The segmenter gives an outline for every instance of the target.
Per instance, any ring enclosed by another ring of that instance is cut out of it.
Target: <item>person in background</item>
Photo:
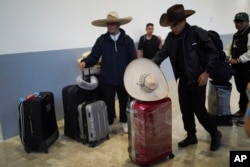
[[[240,12],[235,15],[234,20],[235,27],[238,31],[234,34],[232,39],[225,50],[226,55],[228,58],[230,63],[235,71],[234,77],[236,88],[240,95],[239,102],[238,100],[239,109],[234,115],[233,113],[233,117],[238,118],[236,125],[240,126],[244,126],[244,124],[243,117],[247,107],[248,99],[245,92],[247,83],[250,81],[250,35],[249,16],[248,14],[244,12]]]
[[[160,20],[160,25],[164,27],[170,27],[171,31],[167,36],[161,50],[156,54],[152,60],[157,64],[161,64],[165,59],[169,57],[176,80],[178,80],[178,94],[180,107],[185,131],[187,132],[187,137],[178,143],[178,147],[186,147],[193,144],[197,144],[195,118],[195,114],[201,124],[211,137],[210,150],[215,151],[220,147],[222,134],[217,128],[216,121],[211,114],[207,112],[205,105],[206,99],[206,87],[210,71],[215,67],[219,55],[213,43],[210,39],[207,32],[199,27],[193,27],[187,23],[186,18],[195,13],[195,10],[184,10],[184,6],[181,4],[177,4],[170,7],[167,12],[162,14]],[[197,37],[197,41],[202,41],[204,50],[201,50],[203,54],[199,55],[194,48],[197,43],[193,43],[190,41],[192,28]]]
[[[246,93],[248,98],[248,102],[247,109],[245,114],[244,119],[245,126],[244,126],[246,134],[250,137],[250,82],[248,82],[247,89],[246,88]]]
[[[138,58],[142,57],[150,59],[161,49],[162,45],[162,40],[160,36],[157,36],[153,34],[154,30],[154,24],[152,23],[148,23],[146,26],[146,34],[145,34],[140,37],[137,52],[137,56]]]
[[[102,56],[101,68],[100,73],[99,81],[101,89],[102,95],[107,106],[109,125],[110,131],[111,131],[115,116],[115,96],[117,93],[118,101],[119,101],[120,121],[122,123],[123,131],[127,133],[128,129],[127,125],[127,121],[126,108],[129,96],[126,91],[123,82],[123,77],[125,70],[127,66],[132,60],[137,58],[135,45],[133,39],[128,36],[125,32],[120,26],[129,23],[132,19],[132,17],[128,17],[120,18],[117,12],[111,11],[107,16],[107,18],[93,21],[92,24],[99,27],[107,27],[107,32],[98,37],[91,51],[90,55],[86,58],[82,59],[80,65],[81,70],[93,66],[98,63],[99,58]]]

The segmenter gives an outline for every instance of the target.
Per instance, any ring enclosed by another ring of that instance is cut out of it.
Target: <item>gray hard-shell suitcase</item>
[[[85,144],[89,144],[90,147],[95,147],[96,145],[97,144],[106,139],[109,139],[109,126],[107,112],[107,108],[105,102],[101,100],[96,100],[98,101],[86,102],[82,103],[78,105],[78,109],[79,115],[78,120],[80,131],[80,137],[84,145]]]

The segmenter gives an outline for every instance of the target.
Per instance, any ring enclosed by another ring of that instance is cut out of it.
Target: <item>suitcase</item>
[[[79,104],[83,103],[84,101],[88,101],[93,100],[92,93],[93,95],[93,91],[89,90],[85,90],[76,85],[68,85],[62,89],[62,95],[64,114],[64,135],[73,139],[80,142],[81,140],[79,134],[80,136],[80,131],[78,121],[78,113],[77,109]]]
[[[216,120],[218,126],[231,126],[233,125],[232,120],[230,106],[230,99],[232,88],[231,82],[230,84],[229,81],[227,85],[220,85],[216,84],[212,81],[209,81],[208,98],[208,112],[214,116]]]
[[[20,138],[26,152],[29,153],[32,151],[42,151],[48,154],[48,148],[58,139],[59,133],[56,119],[54,101],[54,97],[52,92],[41,92],[37,95],[27,96],[19,105],[19,120]]]
[[[161,100],[153,102],[144,102],[133,100],[130,104],[128,112],[127,110],[128,116],[128,127],[129,131],[128,135],[129,143],[128,151],[131,160],[140,165],[151,165],[167,157],[172,158],[174,157],[172,150],[172,121],[171,106],[172,106],[170,98],[166,98]]]
[[[84,145],[85,144],[89,144],[90,147],[94,147],[106,139],[109,139],[109,126],[107,112],[107,108],[105,102],[101,100],[96,100],[98,101],[86,102],[83,103],[78,106],[78,112],[79,114],[78,121],[80,129],[80,137]]]

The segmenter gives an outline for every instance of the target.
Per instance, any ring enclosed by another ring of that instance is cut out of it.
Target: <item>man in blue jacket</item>
[[[152,60],[158,64],[159,64],[164,60],[169,57],[177,81],[178,78],[178,90],[179,102],[185,131],[187,132],[187,137],[177,144],[180,147],[186,147],[192,144],[197,144],[195,117],[196,116],[203,127],[211,136],[210,150],[213,151],[217,150],[221,144],[221,132],[217,129],[217,125],[214,118],[208,113],[205,106],[206,96],[206,86],[210,71],[214,69],[219,57],[219,54],[209,37],[207,31],[206,31],[199,27],[192,27],[186,22],[186,18],[195,13],[195,10],[184,10],[183,4],[176,4],[169,8],[166,13],[163,13],[160,19],[160,25],[164,27],[170,27],[171,31],[166,38],[162,48]],[[198,43],[193,43],[191,39],[192,30],[194,32]],[[196,52],[198,48],[202,51],[200,53]]]
[[[92,25],[100,27],[107,27],[107,32],[99,37],[96,41],[93,47],[89,56],[81,61],[80,66],[81,70],[95,65],[98,61],[101,56],[102,56],[100,75],[99,81],[102,93],[102,95],[107,106],[108,116],[110,128],[114,121],[115,115],[115,98],[116,92],[118,98],[119,104],[120,114],[119,114],[122,125],[124,132],[128,132],[127,125],[126,107],[128,100],[129,96],[126,91],[123,82],[123,77],[125,69],[130,62],[134,59],[137,58],[135,45],[133,39],[130,38],[120,26],[129,23],[132,19],[132,17],[119,18],[118,12],[112,11],[107,15],[107,18],[93,21]]]

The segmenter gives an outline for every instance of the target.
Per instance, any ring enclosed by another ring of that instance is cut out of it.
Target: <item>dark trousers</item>
[[[250,74],[249,67],[243,66],[238,66],[235,71],[234,80],[235,78],[235,83],[238,93],[239,91],[240,97],[238,102],[239,108],[241,113],[245,113],[247,107],[248,99],[247,95],[246,94],[246,88],[247,84],[250,80]]]
[[[206,86],[202,86],[202,87],[198,86],[197,83],[191,84],[189,85],[186,79],[180,79],[179,81],[178,90],[179,100],[182,117],[184,125],[184,128],[187,132],[187,134],[195,134],[196,132],[195,118],[195,114],[201,124],[205,129],[208,132],[212,135],[217,131],[217,126],[216,121],[212,116],[212,115],[208,113],[206,107],[205,108],[206,94]]]
[[[124,85],[118,85],[101,84],[101,89],[103,98],[107,106],[107,108],[109,124],[112,125],[114,121],[115,115],[115,95],[117,94],[119,105],[119,110],[120,122],[125,123],[127,122],[126,108],[128,101],[128,95],[125,89]]]

